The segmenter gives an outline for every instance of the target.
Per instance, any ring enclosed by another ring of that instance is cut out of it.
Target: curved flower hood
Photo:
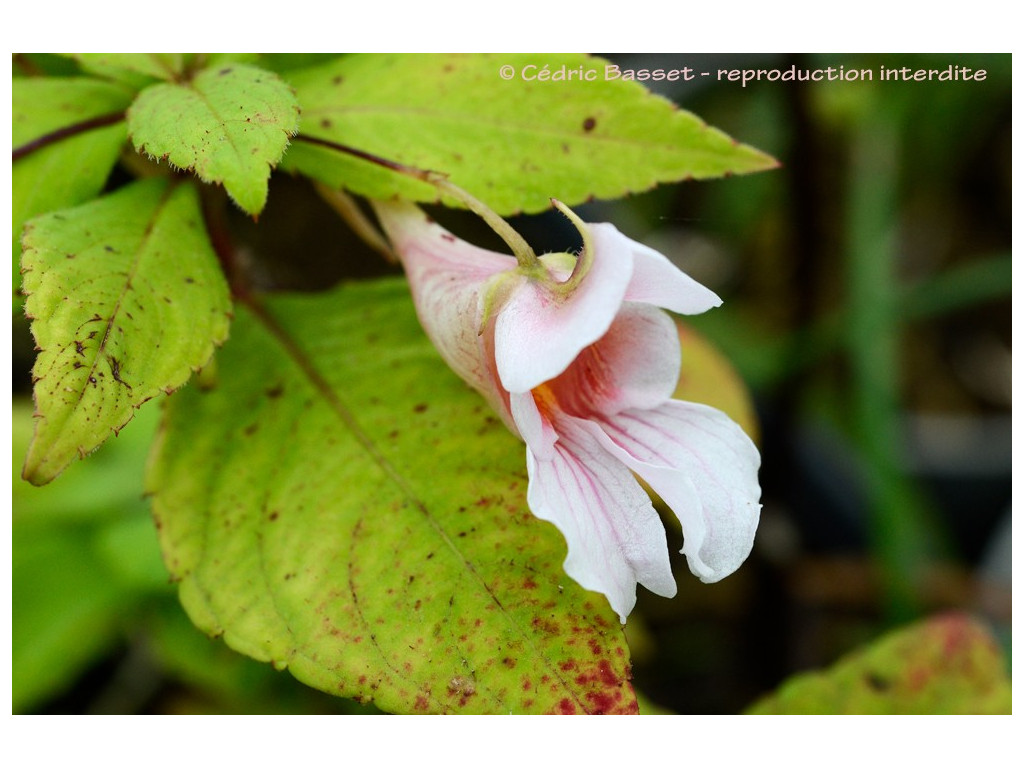
[[[565,572],[584,587],[604,593],[623,622],[635,604],[637,583],[667,598],[676,593],[664,528],[648,496],[633,474],[641,476],[677,515],[684,533],[683,553],[692,572],[705,582],[715,582],[735,571],[750,553],[759,517],[758,451],[742,429],[723,413],[711,407],[672,399],[680,371],[680,343],[673,321],[662,309],[692,315],[719,305],[722,301],[655,251],[626,237],[610,224],[586,224],[555,202],[580,230],[584,243],[581,255],[548,254],[529,264],[460,241],[410,203],[374,203],[377,214],[407,273],[419,319],[430,338],[451,368],[484,396],[526,445],[529,507],[537,517],[554,523],[568,541]]]

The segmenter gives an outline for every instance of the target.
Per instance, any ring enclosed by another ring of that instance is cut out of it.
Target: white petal
[[[501,400],[492,353],[479,333],[481,321],[481,292],[492,277],[517,268],[515,258],[482,249],[459,239],[432,221],[416,206],[406,202],[373,202],[375,211],[405,268],[419,319],[425,331],[446,362],[460,377],[487,397],[495,408],[501,412]]]
[[[509,409],[514,423],[521,437],[536,457],[543,461],[551,459],[554,454],[553,447],[558,438],[551,423],[540,413],[532,392],[514,393],[509,395]]]
[[[597,249],[631,253],[634,266],[630,282],[625,295],[625,300],[647,303],[681,314],[699,314],[722,303],[721,299],[712,291],[699,283],[677,267],[662,254],[625,236],[612,225],[607,223],[589,225]]]
[[[526,392],[562,373],[583,349],[603,336],[619,311],[632,271],[632,259],[628,251],[596,248],[592,265],[578,286],[568,294],[561,294],[548,283],[538,280],[527,280],[512,293],[498,316],[495,328],[495,355],[501,382],[509,392]]]
[[[604,419],[588,427],[602,445],[644,479],[675,513],[683,527],[685,554],[692,572],[707,584],[718,581],[736,570],[750,553],[759,518],[760,492],[757,476],[760,460],[757,449],[738,425],[722,412],[704,405],[672,400],[653,410],[630,410]]]
[[[551,522],[563,533],[568,545],[568,555],[564,563],[565,572],[583,587],[605,594],[624,624],[635,603],[637,582],[663,597],[672,597],[677,589],[671,570],[664,528],[648,497],[627,468],[608,453],[582,428],[580,420],[561,415],[555,424],[559,437],[549,461],[539,459],[527,448],[527,463],[530,479],[528,493],[529,506],[537,517]]]
[[[612,414],[631,408],[652,408],[670,399],[678,382],[681,359],[679,336],[674,322],[664,311],[647,304],[625,302],[606,334],[599,340],[582,351],[566,371],[548,384],[561,407],[572,415],[587,418],[593,413]]]

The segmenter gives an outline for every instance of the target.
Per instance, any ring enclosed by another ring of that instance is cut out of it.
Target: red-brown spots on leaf
[[[424,696],[418,694],[414,705],[414,709],[418,711],[429,711],[429,703],[428,699]]]
[[[505,657],[502,661],[503,665],[510,669],[514,668],[518,662],[516,660],[510,657]]]
[[[455,675],[449,682],[447,687],[449,696],[453,696],[458,695],[460,698],[458,703],[460,707],[464,707],[468,701],[476,692],[474,678],[461,675]]]
[[[537,588],[537,584],[531,577],[527,576],[522,585],[523,589],[527,589],[531,590]]]
[[[592,692],[587,694],[587,699],[592,708],[589,710],[591,714],[613,714],[616,701],[616,697],[605,693],[594,693]],[[620,693],[618,698],[622,698]]]
[[[565,715],[571,715],[576,713],[576,706],[567,698],[563,698],[559,703],[557,713]]]
[[[589,115],[583,122],[582,126],[584,131],[588,133],[592,131],[596,126],[597,122],[595,118]]]
[[[557,634],[559,630],[559,627],[557,623],[540,617],[535,617],[531,623],[533,627],[547,634]]]

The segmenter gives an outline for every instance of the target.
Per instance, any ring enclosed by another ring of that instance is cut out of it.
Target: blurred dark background
[[[669,601],[643,593],[627,627],[637,688],[651,704],[679,713],[737,713],[794,672],[826,666],[859,644],[918,617],[961,608],[983,617],[1010,652],[1011,344],[1011,60],[1009,55],[920,55],[605,55],[623,68],[812,70],[831,66],[874,71],[875,80],[738,83],[707,78],[647,85],[717,128],[778,158],[780,169],[750,176],[670,185],[618,201],[588,203],[578,209],[585,220],[611,220],[632,237],[660,250],[723,297],[724,306],[688,322],[726,354],[751,391],[759,422],[764,510],[754,552],[741,571],[715,586],[701,585],[679,561],[680,596]],[[317,693],[202,636],[184,617],[164,573],[141,489],[141,475],[157,409],[145,408],[119,439],[45,489],[30,488],[17,477],[31,428],[29,383],[33,346],[23,317],[14,317],[14,709],[34,712],[360,712],[359,706]],[[268,208],[257,225],[239,215],[231,223],[258,288],[316,290],[346,279],[396,271],[354,237],[306,182],[281,175],[272,179]],[[573,231],[553,212],[512,222],[538,249],[565,250]],[[949,66],[987,70],[984,81],[879,82],[878,68],[945,69]],[[471,218],[441,211],[462,229],[488,242]]]

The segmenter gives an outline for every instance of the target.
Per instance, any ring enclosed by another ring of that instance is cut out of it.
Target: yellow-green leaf
[[[579,54],[356,54],[288,75],[303,108],[303,141],[294,142],[284,165],[333,186],[378,199],[399,195],[422,202],[438,199],[435,188],[331,147],[340,145],[407,165],[449,174],[452,182],[482,199],[500,215],[546,210],[552,196],[571,206],[591,198],[616,198],[666,182],[711,178],[772,168],[778,164],[764,153],[736,141],[635,82],[606,78],[606,60]],[[562,79],[538,77],[543,68],[562,73]]]
[[[927,620],[895,632],[866,647],[852,653],[827,671],[800,675],[789,680],[775,693],[758,702],[749,710],[751,714],[1009,714],[1011,710],[1011,690],[1005,659],[991,634],[979,621],[963,614],[949,614]]]
[[[103,187],[126,139],[126,128],[123,120],[109,121],[125,110],[131,101],[131,92],[119,86],[86,78],[16,78],[12,83],[12,140],[16,158],[12,164],[12,219],[15,289],[20,285],[19,264],[23,224],[32,217],[53,210],[79,204],[96,196]],[[63,132],[68,134],[45,145],[33,144],[44,137]]]
[[[250,65],[231,63],[204,70],[187,83],[162,83],[145,88],[128,111],[129,133],[138,152],[159,160],[165,160],[176,168],[191,170],[205,182],[222,184],[238,205],[252,215],[258,214],[266,203],[268,178],[287,148],[289,138],[298,131],[299,109],[293,91],[275,74]]]
[[[219,351],[217,384],[210,389],[187,388],[169,400],[164,432],[148,480],[168,566],[180,584],[181,601],[197,626],[239,651],[292,672],[309,685],[394,712],[530,713],[637,712],[627,651],[619,620],[602,595],[586,592],[562,572],[567,546],[557,529],[531,515],[524,498],[527,484],[524,449],[482,400],[447,368],[421,331],[404,279],[352,284],[322,295],[278,298],[256,313],[240,306],[230,341]]]
[[[193,370],[205,364],[228,330],[230,302],[227,286],[204,230],[195,188],[154,180],[137,183],[91,203],[36,218],[27,225],[23,262],[26,309],[39,352],[33,370],[37,423],[23,472],[25,478],[38,485],[53,480],[75,457],[89,453],[130,420],[136,408],[150,398],[183,385]]]

